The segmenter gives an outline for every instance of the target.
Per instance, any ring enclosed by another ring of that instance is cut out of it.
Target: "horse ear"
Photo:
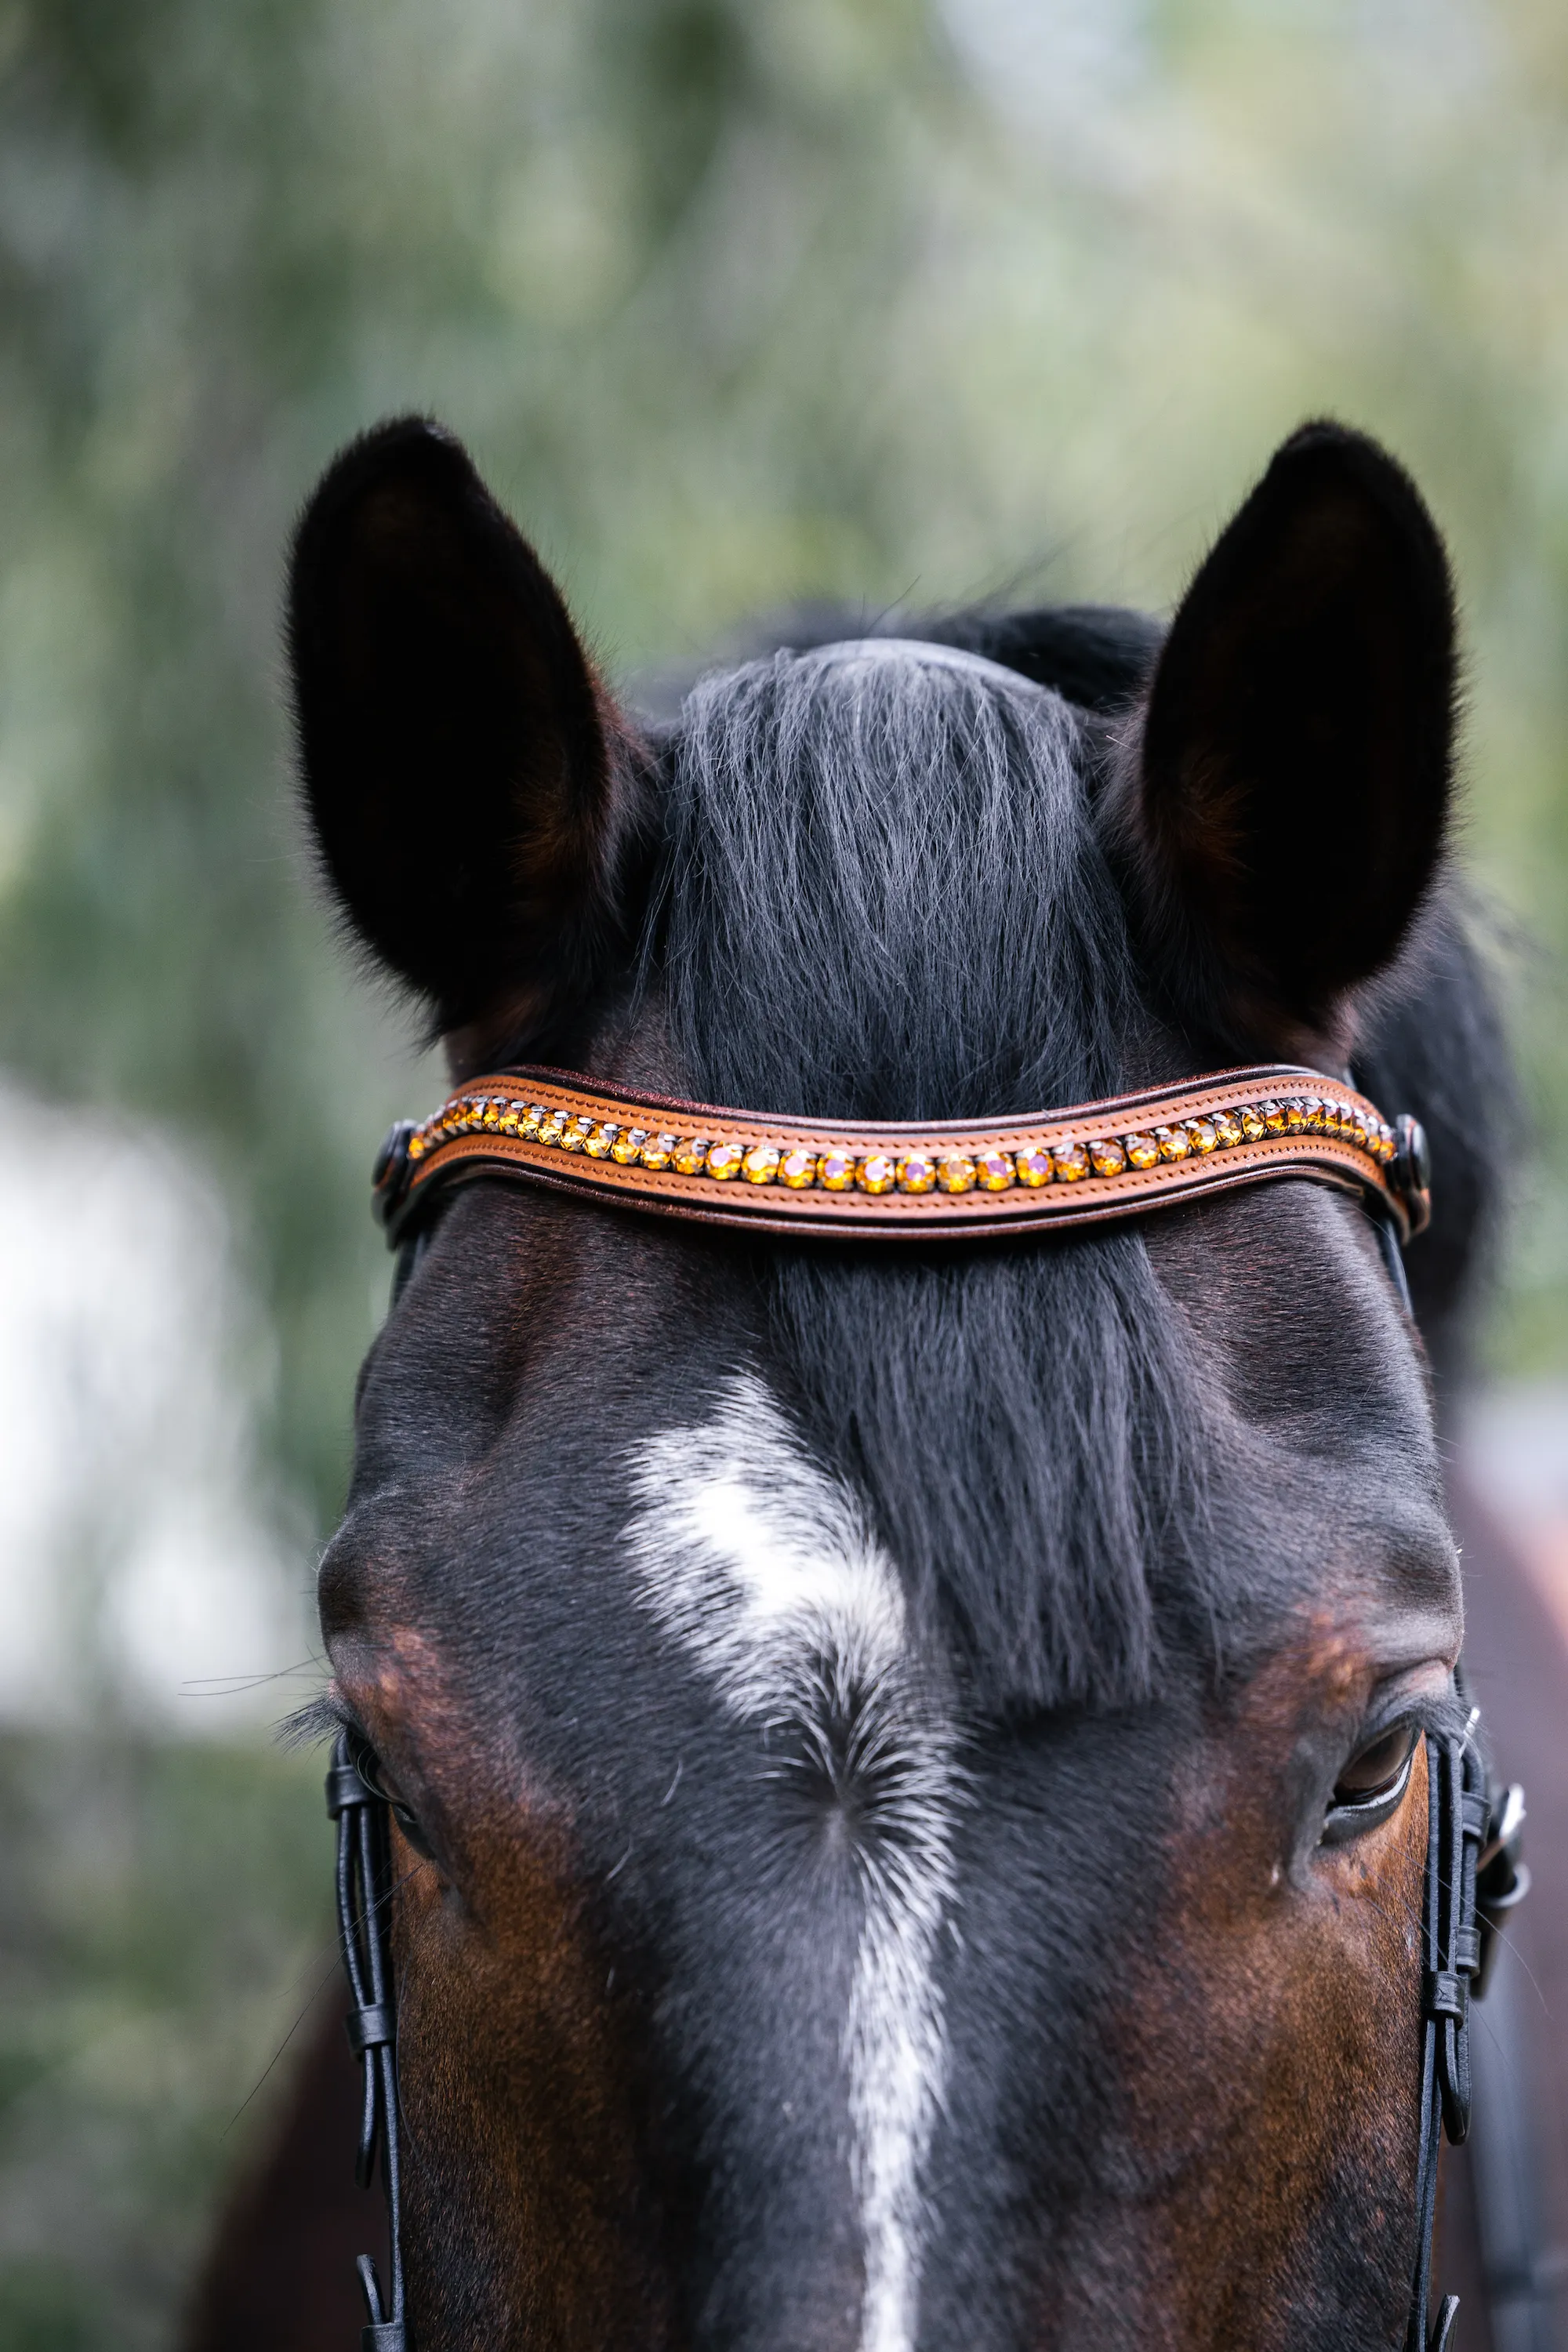
[[[1331,1029],[1342,999],[1394,956],[1436,874],[1448,815],[1456,679],[1454,603],[1445,551],[1430,515],[1405,473],[1372,441],[1331,424],[1312,424],[1287,440],[1196,575],[1166,638],[1147,701],[1131,818],[1136,851],[1156,926],[1222,1024],[1258,1037]]]
[[[287,625],[300,757],[308,811],[328,877],[352,925],[378,958],[432,1001],[445,1030],[581,975],[608,912],[629,787],[628,750],[551,579],[487,490],[458,442],[422,418],[390,422],[354,443],[329,468],[303,513],[292,549]]]

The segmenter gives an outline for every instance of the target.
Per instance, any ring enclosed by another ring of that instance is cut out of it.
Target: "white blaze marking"
[[[856,1849],[867,1904],[840,2044],[849,2081],[854,2177],[866,2266],[859,2352],[912,2352],[927,2216],[920,2179],[945,2079],[946,2042],[932,1958],[953,1886],[950,1822],[959,1791],[952,1727],[913,1655],[900,1580],[849,1490],[814,1466],[760,1381],[742,1376],[707,1425],[661,1433],[636,1451],[632,1481],[641,1507],[627,1533],[642,1599],[713,1679],[724,1705],[741,1720],[815,1732],[836,1695],[855,1694],[855,1753],[870,1804]]]

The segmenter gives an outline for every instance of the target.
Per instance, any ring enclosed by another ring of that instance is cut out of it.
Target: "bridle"
[[[601,1086],[573,1074],[526,1066],[472,1081],[423,1124],[396,1124],[376,1158],[375,1210],[394,1247],[414,1237],[437,1198],[459,1182],[498,1177],[647,1213],[804,1239],[898,1242],[996,1239],[1132,1216],[1224,1190],[1291,1176],[1331,1185],[1363,1201],[1407,1311],[1400,1249],[1429,1219],[1430,1160],[1420,1123],[1406,1115],[1391,1124],[1352,1084],[1293,1066],[1268,1065],[1215,1074],[1009,1123],[837,1123],[775,1118]],[[1426,1735],[1428,1827],[1423,1914],[1422,2061],[1416,2192],[1417,2243],[1405,2352],[1448,2352],[1458,2299],[1446,2294],[1427,2326],[1440,2138],[1463,2143],[1470,2119],[1469,1998],[1483,1991],[1498,1922],[1529,1890],[1519,1850],[1524,1802],[1517,1787],[1494,1797],[1477,1740],[1474,1710],[1461,1737]],[[379,2162],[388,2205],[391,2274],[385,2297],[372,2257],[357,2261],[368,2314],[361,2352],[410,2352],[401,2236],[401,2153],[391,1944],[390,1805],[352,1734],[339,1736],[327,1778],[327,1810],[338,1825],[337,1894],[340,1943],[352,1998],[347,2036],[362,2067],[363,2101],[355,2179],[368,2186]]]

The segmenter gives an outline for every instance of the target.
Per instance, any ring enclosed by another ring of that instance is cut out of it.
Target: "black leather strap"
[[[386,1801],[361,1773],[347,1733],[339,1736],[326,1780],[327,1811],[338,1826],[337,1898],[341,1952],[353,2002],[346,2022],[349,2042],[363,2068],[363,2101],[354,2176],[362,2188],[374,2178],[378,2149],[388,2207],[391,2258],[390,2296],[384,2298],[373,2257],[363,2254],[356,2263],[368,2315],[362,2335],[362,2352],[409,2352],[401,2236],[400,2138],[395,2050],[395,2018],[388,1942],[388,1912],[391,1894]]]
[[[1406,2352],[1445,2352],[1454,2324],[1458,2298],[1444,2295],[1429,2334],[1426,2326],[1440,2138],[1460,2146],[1468,2135],[1471,2107],[1469,2012],[1472,1981],[1481,1974],[1487,1946],[1505,1901],[1483,1910],[1478,1904],[1478,1863],[1491,1835],[1493,1804],[1472,1722],[1462,1739],[1427,1738],[1428,1832],[1424,1909],[1423,2042],[1421,2113],[1416,2194],[1418,2240]]]

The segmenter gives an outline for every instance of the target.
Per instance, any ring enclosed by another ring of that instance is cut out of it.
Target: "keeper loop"
[[[327,1772],[325,1784],[327,1811],[331,1819],[337,1820],[345,1811],[376,1802],[375,1793],[368,1789],[355,1763],[334,1761]]]
[[[1461,2024],[1468,2019],[1468,1988],[1466,1979],[1450,1970],[1427,1972],[1425,1978],[1423,2014],[1436,2019],[1450,2018]]]
[[[395,2037],[392,2014],[388,2005],[373,2003],[351,2011],[345,2020],[345,2028],[352,2051],[356,2057],[363,2057],[367,2050],[376,2047],[393,2045]]]

